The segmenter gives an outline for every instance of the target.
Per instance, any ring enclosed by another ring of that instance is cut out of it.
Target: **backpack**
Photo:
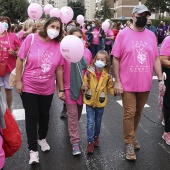
[[[13,116],[7,108],[4,116],[6,127],[5,129],[2,129],[2,133],[0,132],[1,137],[2,135],[3,141],[3,147],[5,154],[6,159],[8,157],[9,157],[13,156],[16,151],[20,148],[21,144],[21,135],[20,130]]]

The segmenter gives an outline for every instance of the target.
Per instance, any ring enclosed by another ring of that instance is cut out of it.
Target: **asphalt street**
[[[94,155],[86,155],[86,148],[87,144],[86,137],[86,115],[84,110],[79,124],[80,130],[81,142],[80,142],[82,154],[79,156],[73,156],[71,152],[71,145],[69,141],[69,137],[67,127],[67,119],[60,119],[59,115],[62,109],[62,101],[59,100],[55,93],[50,112],[50,117],[49,130],[47,139],[52,149],[46,153],[42,153],[39,147],[40,161],[39,166],[31,166],[28,164],[29,158],[29,151],[27,147],[27,141],[25,129],[24,115],[23,108],[20,97],[16,92],[15,87],[13,90],[14,99],[13,100],[13,107],[14,111],[19,112],[20,120],[16,120],[21,130],[22,136],[22,145],[20,149],[13,157],[6,159],[5,170],[28,170],[32,169],[49,170],[170,170],[170,146],[168,146],[162,138],[162,136],[164,129],[161,123],[162,118],[158,118],[157,104],[158,92],[158,85],[157,80],[153,80],[153,87],[147,103],[147,107],[144,108],[141,121],[138,129],[137,138],[142,148],[136,152],[137,156],[137,161],[127,161],[125,158],[125,146],[123,141],[122,116],[123,110],[121,105],[121,98],[117,97],[109,96],[109,102],[104,112],[102,125],[100,139],[100,147],[95,149]]]

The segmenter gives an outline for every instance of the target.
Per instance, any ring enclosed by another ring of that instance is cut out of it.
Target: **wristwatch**
[[[59,90],[59,92],[65,92],[65,90]]]

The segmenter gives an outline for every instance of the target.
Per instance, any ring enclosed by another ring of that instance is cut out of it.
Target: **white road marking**
[[[25,120],[25,110],[23,109],[16,109],[15,110],[14,109],[12,113],[14,116],[16,121],[17,120]]]
[[[117,101],[123,108],[122,100],[117,100]],[[144,107],[146,108],[151,107],[147,104],[146,103]]]
[[[83,104],[82,114],[86,114],[86,104]]]

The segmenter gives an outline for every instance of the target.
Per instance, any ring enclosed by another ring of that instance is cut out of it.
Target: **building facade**
[[[31,0],[28,2],[33,3],[37,3],[43,6],[47,4],[52,4],[54,7],[58,8],[62,8],[63,6],[67,6],[68,0]]]
[[[93,21],[94,19],[96,9],[96,5],[95,0],[85,0],[84,4],[85,6],[86,12],[85,19],[89,21]]]
[[[131,18],[131,14],[134,7],[139,4],[143,4],[148,0],[114,0],[113,8],[112,6],[111,9],[113,9],[114,13],[114,18],[119,19],[129,19]],[[150,18],[153,19],[158,19],[159,17],[159,15],[154,13],[153,13]]]

